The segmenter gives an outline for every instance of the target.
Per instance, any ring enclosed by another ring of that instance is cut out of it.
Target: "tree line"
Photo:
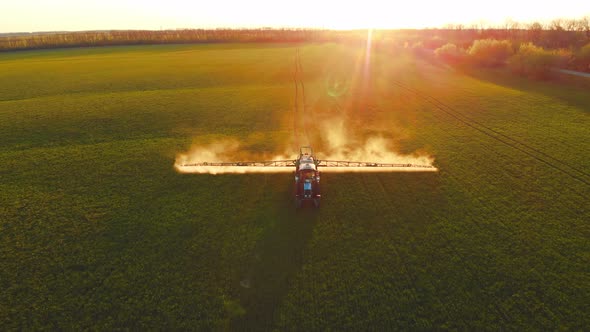
[[[495,26],[487,26],[483,23],[479,24],[475,24],[468,27],[461,25],[449,25],[446,27],[453,31],[450,41],[461,46],[467,46],[463,43],[470,43],[477,39],[506,39],[515,42],[531,42],[541,47],[554,49],[559,48],[580,47],[590,42],[590,18],[586,16],[578,19],[557,19],[547,22],[542,22],[522,23],[511,20],[506,20],[503,24]]]
[[[558,19],[548,22],[534,22],[525,24],[510,20],[500,25],[492,26],[480,23],[467,26],[459,24],[450,24],[442,28],[419,29],[377,30],[372,33],[374,47],[386,49],[409,49],[437,55],[442,60],[454,63],[465,62],[487,66],[508,64],[508,59],[522,50],[520,56],[512,59],[512,63],[520,62],[515,68],[525,68],[524,64],[530,59],[540,63],[534,71],[536,76],[542,76],[547,73],[547,68],[560,67],[590,72],[590,17],[584,17],[577,19]],[[214,29],[138,30],[93,31],[19,34],[0,35],[0,51],[7,51],[50,48],[125,45],[252,42],[266,43],[273,42],[327,42],[366,43],[367,30],[354,30],[346,31],[315,29],[228,29]],[[492,41],[504,41],[499,44]]]
[[[448,25],[442,29],[420,30],[408,32],[404,44],[396,46],[408,49],[419,55],[430,57],[434,56],[439,60],[454,65],[488,67],[507,67],[517,74],[541,79],[550,78],[555,74],[555,69],[567,69],[590,72],[590,20],[587,16],[579,19],[558,19],[545,23],[534,22],[527,24],[523,24],[510,20],[500,26],[473,25],[468,27],[461,25]]]
[[[355,34],[349,32],[311,29],[187,29],[180,30],[125,30],[103,31],[65,32],[33,34],[0,37],[0,50],[19,50],[70,47],[81,47],[119,45],[172,44],[193,43],[220,43],[243,42],[274,42],[337,41]]]

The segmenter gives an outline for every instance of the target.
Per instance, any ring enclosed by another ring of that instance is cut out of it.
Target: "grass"
[[[292,73],[295,45],[216,45],[148,46],[20,52],[0,54],[0,284],[0,324],[7,329],[18,329],[363,330],[453,329],[464,330],[583,329],[590,325],[587,302],[590,287],[588,238],[590,234],[589,186],[454,119],[419,97],[392,84],[397,81],[443,101],[459,113],[582,170],[590,169],[589,99],[583,86],[566,81],[531,83],[495,72],[463,73],[437,67],[405,54],[373,53],[368,83],[362,80],[364,50],[332,44],[301,45],[308,102],[316,120],[344,117],[360,136],[377,133],[397,140],[400,151],[426,150],[435,157],[439,173],[323,174],[324,200],[320,209],[295,212],[291,200],[292,178],[284,174],[220,175],[180,175],[173,170],[174,156],[192,145],[229,137],[239,139],[249,151],[273,151],[291,143],[293,98]],[[327,79],[349,81],[351,89],[339,98],[340,110],[326,92]],[[311,122],[311,131],[318,154],[324,145],[320,128]]]

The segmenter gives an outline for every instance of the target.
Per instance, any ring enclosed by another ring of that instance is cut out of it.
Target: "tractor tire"
[[[315,199],[313,200],[315,208],[319,208],[320,206],[320,199]]]

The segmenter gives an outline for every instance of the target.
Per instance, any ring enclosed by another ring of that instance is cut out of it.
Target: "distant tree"
[[[580,31],[584,31],[586,35],[587,40],[590,40],[590,17],[586,16],[579,20],[579,27]]]
[[[219,28],[210,30],[200,29],[181,29],[149,31],[123,31],[119,30],[107,31],[30,34],[5,34],[0,37],[0,51],[7,50],[66,47],[149,44],[190,43],[235,42],[332,42],[355,44],[365,39],[367,34],[357,31],[342,31],[295,29],[240,29]],[[409,49],[428,56],[433,54],[430,50],[438,49],[448,43],[456,45],[457,49],[468,49],[476,40],[489,39],[502,40],[506,39],[511,41],[513,49],[517,49],[519,44],[532,41],[537,45],[553,49],[567,48],[578,49],[590,42],[590,31],[589,16],[574,20],[556,20],[547,24],[536,22],[529,25],[524,25],[510,19],[495,27],[483,20],[467,26],[460,24],[448,24],[442,29],[402,30],[374,31],[374,46],[390,46],[407,40]],[[425,50],[421,51],[420,42]]]
[[[538,43],[541,40],[543,31],[543,26],[538,22],[532,22],[528,27],[528,39],[534,43]]]
[[[545,39],[545,46],[552,48],[561,48],[565,47],[571,43],[569,39],[570,35],[564,27],[565,20],[561,19],[555,19],[549,23],[549,29],[547,35]]]
[[[570,31],[576,31],[577,29],[578,24],[578,20],[574,19],[568,19],[564,21],[564,26],[565,30]]]
[[[511,19],[507,19],[504,23],[503,27],[504,33],[504,38],[514,39],[520,27],[520,23]]]
[[[439,59],[445,62],[449,63],[456,64],[460,62],[465,58],[466,52],[458,47],[452,43],[448,43],[435,50],[435,56]]]
[[[481,21],[477,22],[478,27],[481,32],[482,32],[487,29],[489,28],[489,24],[484,20],[479,20]]]

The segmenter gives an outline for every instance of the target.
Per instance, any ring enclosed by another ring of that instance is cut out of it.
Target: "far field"
[[[117,47],[0,53],[0,326],[7,329],[258,330],[529,330],[586,329],[590,324],[590,83],[577,77],[536,83],[498,71],[461,72],[402,53],[378,50],[365,62],[365,48],[332,44],[223,44],[207,45]],[[439,173],[323,174],[323,207],[295,212],[291,196],[291,174],[213,175],[178,174],[173,167],[176,154],[187,151],[193,144],[205,144],[229,137],[242,141],[245,151],[274,152],[292,144],[293,106],[293,61],[296,48],[300,47],[314,147],[320,156],[324,145],[319,121],[343,118],[357,136],[381,135],[396,141],[400,152],[425,151],[434,157]],[[341,93],[328,93],[328,86],[336,80],[349,88]]]

